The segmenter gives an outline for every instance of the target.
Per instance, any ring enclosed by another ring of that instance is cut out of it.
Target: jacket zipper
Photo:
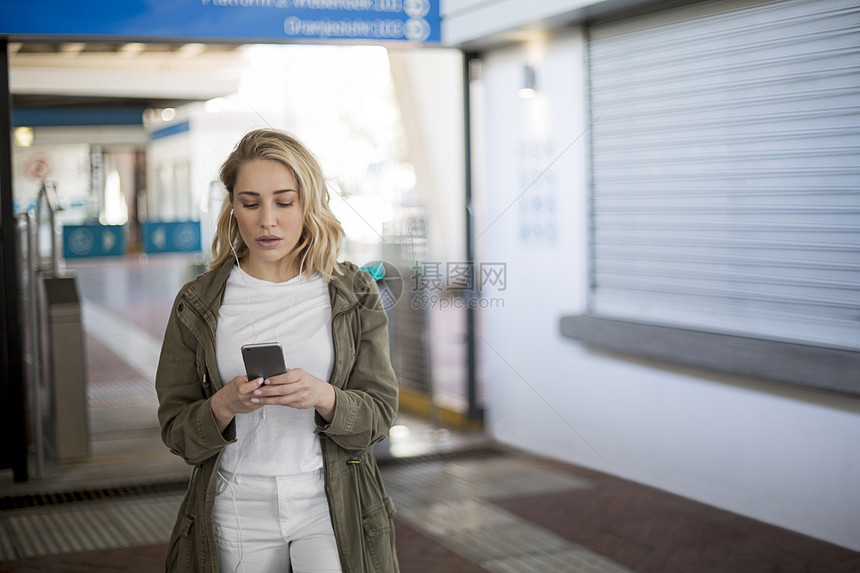
[[[215,465],[216,470],[210,474],[208,483],[203,485],[204,497],[204,505],[209,506],[209,522],[212,523],[212,506],[214,502],[214,491],[214,483],[220,458],[223,454],[223,450],[217,454]],[[213,345],[214,345],[215,335],[213,329],[200,310],[183,294],[183,301],[196,316],[203,325],[207,332]],[[207,535],[204,542],[208,548],[201,556],[201,564],[206,570],[207,557],[217,553],[217,549],[213,547],[211,538]],[[205,349],[207,344],[203,344],[204,348],[204,367],[203,382],[206,382],[208,375],[208,369],[206,366]],[[209,504],[208,496],[213,495],[213,503]],[[193,475],[199,468],[199,466],[194,466]],[[204,525],[202,522],[197,526],[201,527]],[[213,387],[210,391],[214,393],[215,389]]]
[[[343,573],[350,573],[346,561],[343,556],[342,543],[337,520],[332,509],[332,502],[331,491],[328,477],[329,473],[329,465],[328,458],[325,451],[323,451],[324,475],[324,488],[326,495],[328,504],[330,519],[332,525],[338,551],[341,566]],[[323,443],[323,449],[327,450],[327,446]]]
[[[343,573],[349,573],[349,569],[343,555],[342,548],[342,537],[339,530],[338,523],[333,512],[332,503],[332,495],[328,477],[329,475],[329,464],[327,452],[328,447],[325,439],[321,436],[323,451],[323,460],[325,476],[324,482],[324,486],[329,508],[329,512],[340,560]],[[336,320],[343,315],[353,310],[359,303],[357,302],[336,312],[332,317],[331,323],[333,332]],[[339,351],[337,338],[333,336],[334,353],[337,361],[344,360],[343,353]]]
[[[332,506],[332,497],[329,479],[329,464],[327,452],[327,445],[324,438],[321,436],[320,438],[323,449],[324,477],[324,488],[328,502],[330,518],[332,525],[343,573],[348,573],[345,560],[342,551],[342,543],[337,520],[334,514]],[[343,360],[342,352],[338,352],[338,346],[337,337],[333,337],[334,354],[338,363],[337,357]],[[334,333],[334,324],[336,319],[350,310],[346,309],[335,314],[332,318],[332,329]],[[333,371],[337,373],[337,368]],[[336,364],[336,367],[340,365]]]

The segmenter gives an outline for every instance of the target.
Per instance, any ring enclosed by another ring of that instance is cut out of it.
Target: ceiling
[[[235,92],[243,61],[244,46],[191,43],[176,44],[112,43],[104,42],[18,42],[9,44],[10,82],[13,109],[137,109],[175,107],[194,101],[203,101]]]
[[[166,43],[132,43],[88,42],[10,42],[8,51],[13,55],[38,54],[61,54],[72,56],[102,53],[133,55],[160,53],[182,53],[186,55],[195,55],[205,52],[231,52],[237,49],[239,45],[187,43],[170,44]]]
[[[131,108],[138,109],[176,107],[199,100],[195,99],[147,98],[97,96],[70,96],[58,94],[12,94],[12,107],[17,110],[28,109],[40,109],[49,108],[102,109]]]

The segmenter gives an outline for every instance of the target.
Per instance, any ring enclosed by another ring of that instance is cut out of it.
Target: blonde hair
[[[285,133],[270,129],[259,129],[248,133],[241,139],[220,169],[220,179],[228,193],[224,200],[219,214],[212,246],[213,259],[209,264],[210,268],[218,267],[234,256],[241,258],[249,251],[241,236],[233,214],[233,192],[240,168],[248,162],[259,159],[278,161],[291,171],[298,185],[299,203],[302,210],[302,228],[301,235],[292,256],[299,258],[302,262],[302,269],[308,277],[316,270],[329,281],[335,268],[337,258],[345,232],[329,207],[329,194],[321,168],[315,156],[297,139]]]

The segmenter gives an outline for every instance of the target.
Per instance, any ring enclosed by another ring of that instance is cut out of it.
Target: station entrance
[[[224,194],[216,183],[217,166],[243,131],[267,125],[296,133],[318,153],[331,179],[335,207],[348,235],[343,256],[358,263],[385,260],[400,270],[403,280],[402,298],[389,308],[393,358],[401,378],[405,411],[415,412],[434,424],[476,425],[469,402],[464,310],[430,305],[424,277],[429,269],[467,264],[463,195],[462,55],[452,50],[345,45],[331,46],[195,43],[71,43],[54,39],[49,42],[7,41],[13,128],[17,137],[9,153],[12,165],[11,208],[15,215],[18,261],[34,258],[30,283],[21,283],[22,375],[27,381],[19,398],[27,414],[10,434],[23,438],[9,462],[18,480],[44,473],[46,460],[71,466],[130,461],[128,444],[151,441],[140,432],[156,425],[151,381],[169,305],[180,284],[205,268],[213,214]],[[87,408],[76,424],[85,426],[87,451],[62,454],[56,451],[56,405],[47,353],[41,359],[29,341],[44,338],[43,317],[52,315],[39,276],[48,268],[51,276],[72,277],[72,295],[61,300],[76,302],[85,360],[81,390]],[[121,68],[130,71],[113,78],[132,92],[156,61],[167,71],[159,89],[125,94],[115,84],[100,94],[83,95],[62,78],[85,67],[96,76]],[[47,183],[54,224],[41,212],[26,232],[24,222]],[[46,72],[20,91],[15,82],[26,83],[28,69],[41,66]],[[458,293],[440,290],[460,283],[438,283],[438,300],[454,300]],[[27,167],[39,161],[48,168],[43,177],[27,176]],[[120,117],[136,107],[141,115],[136,124]],[[12,319],[3,326],[6,336],[15,332]],[[35,239],[28,253],[21,249],[31,234]],[[207,86],[195,95],[186,84]],[[37,84],[55,82],[53,94]],[[429,95],[427,85],[448,86]],[[171,82],[195,69],[192,79]],[[33,387],[42,387],[41,398],[34,399]],[[112,443],[97,438],[113,433]]]

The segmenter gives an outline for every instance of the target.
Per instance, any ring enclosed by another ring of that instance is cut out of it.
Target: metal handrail
[[[22,249],[26,249],[26,253],[21,257],[23,278],[27,286],[20,291],[24,300],[24,317],[29,346],[29,353],[25,353],[25,360],[29,358],[29,400],[31,427],[35,454],[35,477],[39,478],[44,475],[45,448],[43,423],[44,395],[45,386],[42,349],[41,342],[42,338],[40,314],[39,262],[41,258],[38,251],[38,223],[32,210],[18,216],[19,232],[26,236],[18,243]]]
[[[57,194],[56,185],[54,182],[43,179],[41,183],[35,209],[36,231],[36,246],[38,258],[38,265],[37,270],[49,270],[55,275],[58,273],[59,265],[59,259],[57,250],[56,231]],[[47,206],[51,240],[50,243],[50,267],[47,269],[42,269],[41,254],[41,228],[43,220],[42,213],[42,207],[43,203]]]
[[[35,452],[35,476],[41,478],[44,474],[45,454],[46,446],[44,432],[45,389],[47,385],[45,369],[46,359],[43,354],[41,309],[42,305],[40,283],[42,273],[58,276],[59,270],[59,258],[56,235],[57,225],[56,214],[58,210],[56,183],[43,179],[40,186],[35,208],[18,216],[26,236],[20,243],[22,249],[26,247],[26,256],[22,258],[24,277],[29,288],[21,290],[25,301],[25,319],[28,326],[30,391],[31,425],[33,445]],[[50,265],[45,266],[42,255],[42,231],[45,220],[44,209],[47,209],[47,222],[49,227],[50,245]]]

